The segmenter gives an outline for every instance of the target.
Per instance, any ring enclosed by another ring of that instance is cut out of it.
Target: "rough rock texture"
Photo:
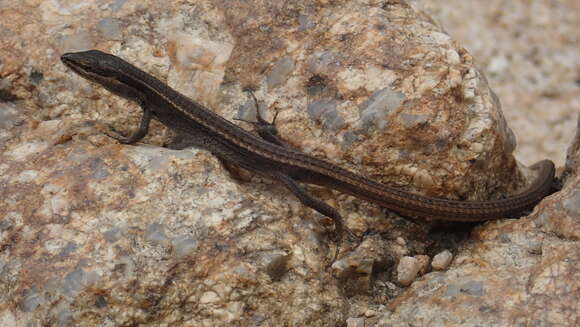
[[[563,166],[565,159],[565,149],[574,135],[574,126],[580,106],[580,24],[580,2],[575,0],[554,1],[502,0],[477,1],[471,0],[450,0],[446,1],[416,1],[415,3],[435,17],[447,32],[460,42],[473,56],[477,65],[485,74],[491,86],[501,101],[506,119],[517,137],[518,146],[515,152],[518,161],[529,164],[547,157],[553,160],[557,166]]]
[[[531,216],[517,220],[511,220],[485,225],[474,230],[472,236],[475,242],[462,250],[454,260],[451,268],[445,272],[433,272],[426,275],[388,305],[379,319],[369,321],[367,326],[407,326],[410,320],[417,326],[446,326],[450,325],[481,326],[577,326],[580,322],[579,308],[580,296],[580,175],[576,174],[568,179],[563,190],[543,201]]]
[[[34,40],[36,46],[33,51],[8,42],[0,49],[6,69],[23,67],[7,79],[9,93],[24,99],[36,94],[37,110],[30,110],[33,117],[39,119],[92,119],[111,124],[122,133],[136,125],[140,110],[98,88],[93,87],[58,63],[58,56],[65,52],[95,48],[118,54],[228,118],[239,116],[248,120],[254,105],[242,88],[253,87],[270,116],[279,111],[277,123],[284,139],[303,151],[326,158],[384,182],[394,183],[425,194],[459,199],[500,197],[504,192],[513,191],[523,184],[512,155],[516,143],[502,116],[497,99],[487,87],[487,82],[474,67],[472,56],[426,17],[402,2],[384,3],[343,1],[305,5],[300,2],[270,2],[266,5],[245,1],[198,1],[169,7],[158,2],[128,1],[98,5],[93,2],[41,2],[34,12],[13,8],[5,9],[5,38]],[[153,136],[167,130],[153,126]],[[163,132],[154,141],[158,144],[166,139]],[[37,26],[23,25],[38,21]]]
[[[34,1],[0,2],[0,304],[0,326],[60,325],[91,326],[143,325],[226,326],[270,326],[403,325],[435,322],[471,325],[525,323],[564,325],[579,319],[570,303],[578,303],[578,175],[570,174],[564,191],[549,198],[531,218],[488,223],[472,232],[432,232],[422,222],[410,222],[357,199],[322,190],[315,194],[337,206],[361,242],[347,241],[339,259],[328,267],[335,250],[321,216],[302,206],[280,186],[253,176],[248,183],[231,178],[213,156],[202,150],[173,151],[162,147],[170,133],[158,123],[151,126],[151,136],[136,146],[120,145],[103,133],[106,124],[125,134],[137,126],[140,110],[77,77],[57,61],[63,52],[96,48],[118,54],[228,118],[252,119],[254,105],[241,90],[252,86],[266,115],[279,111],[277,122],[283,137],[294,146],[381,181],[425,194],[457,199],[498,198],[525,183],[511,154],[516,145],[495,98],[467,52],[430,19],[403,1],[186,1],[170,4],[154,1]],[[406,290],[395,283],[397,262],[404,256],[425,257],[449,248],[455,256],[450,271],[426,273]]]
[[[284,193],[277,187],[256,183],[239,185],[225,174],[215,159],[205,151],[176,151],[147,146],[129,147],[102,143],[104,137],[91,126],[72,126],[54,120],[41,123],[4,152],[0,166],[3,176],[14,176],[10,180],[2,179],[2,214],[2,300],[4,312],[3,318],[25,322],[128,325],[138,323],[184,323],[209,326],[239,321],[274,324],[277,316],[295,325],[320,320],[324,311],[326,321],[337,321],[344,310],[345,300],[340,298],[336,281],[323,269],[328,248],[323,243],[322,230],[297,217],[278,217],[275,212],[288,210],[280,200],[266,206],[269,197],[283,197]]]

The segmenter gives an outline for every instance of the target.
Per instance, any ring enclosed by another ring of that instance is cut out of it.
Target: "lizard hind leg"
[[[336,209],[328,205],[322,201],[315,198],[310,194],[297,182],[288,175],[281,173],[277,173],[272,176],[280,182],[299,199],[301,203],[332,219],[335,226],[334,235],[335,233],[336,250],[333,259],[331,260],[331,264],[336,261],[337,258],[340,251],[344,230],[343,221],[341,216]]]
[[[278,115],[279,111],[277,110],[271,123],[267,122],[263,117],[259,109],[258,101],[253,92],[247,91],[253,99],[255,104],[256,116],[256,121],[244,121],[251,124],[252,124],[256,133],[263,139],[268,142],[276,145],[284,147],[288,147],[287,143],[283,141],[280,137],[275,124],[276,119]]]

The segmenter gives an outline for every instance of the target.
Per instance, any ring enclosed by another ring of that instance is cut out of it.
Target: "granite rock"
[[[578,175],[571,174],[562,193],[551,196],[529,218],[488,223],[448,240],[433,240],[428,223],[410,221],[361,200],[315,188],[313,193],[340,209],[350,230],[362,240],[346,239],[338,260],[330,265],[335,249],[325,218],[298,203],[282,186],[252,175],[247,182],[232,178],[209,152],[197,149],[167,150],[171,131],[153,122],[150,135],[137,145],[121,145],[104,133],[109,127],[125,135],[138,126],[140,109],[77,77],[57,61],[61,53],[96,48],[119,55],[227,118],[251,116],[255,106],[242,89],[253,88],[267,117],[279,112],[276,123],[284,139],[300,150],[324,158],[379,181],[424,194],[455,199],[495,199],[522,187],[526,181],[512,154],[516,144],[496,98],[469,53],[410,1],[317,1],[187,1],[171,3],[125,0],[121,1],[27,1],[7,4],[0,2],[0,264],[0,326],[51,325],[74,326],[161,325],[204,326],[400,325],[405,321],[446,323],[452,313],[460,324],[525,322],[532,318],[544,323],[559,323],[573,313],[567,305],[578,299],[578,290],[565,281],[577,279]],[[447,248],[457,253],[449,270],[423,274],[406,289],[395,283],[397,263],[405,256],[425,258]],[[514,305],[531,298],[530,307],[505,306],[492,296],[509,289]]]

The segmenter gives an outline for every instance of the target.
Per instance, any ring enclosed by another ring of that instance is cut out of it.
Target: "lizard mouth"
[[[75,59],[75,53],[66,53],[61,56],[61,61],[68,67],[78,74],[82,76],[88,77],[90,69],[89,66],[83,64],[78,60]]]

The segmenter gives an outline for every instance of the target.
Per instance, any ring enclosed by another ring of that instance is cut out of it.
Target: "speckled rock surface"
[[[580,16],[580,2],[575,0],[552,1],[548,0],[529,1],[525,0],[515,0],[511,1],[497,0],[484,1],[464,0],[436,1],[429,0],[412,2],[429,13],[441,24],[442,28],[457,40],[476,58],[475,63],[485,74],[491,87],[501,100],[503,112],[517,138],[516,158],[526,165],[550,157],[559,167],[564,164],[565,154],[562,150],[568,146],[574,135],[574,126],[580,107]]]
[[[137,127],[141,110],[78,78],[57,61],[63,52],[96,48],[118,54],[227,118],[252,119],[253,103],[241,89],[254,87],[262,110],[270,117],[279,112],[277,123],[283,137],[295,147],[381,181],[425,194],[456,199],[498,198],[525,184],[512,153],[516,144],[495,97],[467,51],[425,15],[403,1],[264,2],[252,1],[187,1],[171,4],[135,0],[90,2],[74,1],[0,1],[0,299],[0,326],[56,325],[93,326],[141,325],[224,326],[272,326],[401,325],[410,321],[446,323],[449,314],[467,325],[493,321],[503,325],[532,317],[541,322],[558,324],[573,315],[566,304],[578,299],[578,288],[563,288],[558,282],[577,279],[577,246],[577,176],[571,174],[564,193],[550,197],[530,219],[485,224],[472,232],[429,232],[429,224],[408,221],[363,201],[317,188],[314,193],[340,210],[349,228],[363,239],[346,241],[340,258],[328,267],[335,250],[323,217],[306,208],[278,185],[253,175],[248,182],[233,179],[207,151],[192,149],[176,151],[163,148],[172,133],[155,122],[149,136],[137,146],[120,145],[104,134],[106,124],[125,134]],[[407,290],[396,283],[396,267],[403,256],[421,258],[420,276]],[[448,248],[455,255],[449,271],[435,272],[423,271],[429,256]],[[511,286],[514,302],[532,300],[529,312],[495,302],[493,295]],[[569,302],[548,303],[551,298],[536,296],[542,292]]]
[[[82,128],[54,120],[44,122],[21,137],[17,145],[9,146],[0,160],[2,176],[15,176],[9,180],[2,179],[2,291],[3,320],[11,316],[22,324],[35,322],[80,325],[120,325],[140,323],[190,324],[196,326],[209,326],[243,321],[276,324],[272,313],[294,325],[322,319],[321,313],[326,311],[325,321],[336,321],[344,310],[345,300],[339,297],[337,284],[324,267],[329,249],[322,243],[324,230],[296,217],[289,220],[275,214],[287,210],[281,201],[267,205],[268,197],[284,196],[279,187],[256,183],[239,185],[225,174],[216,159],[203,150],[177,151],[148,146],[129,147],[102,143],[104,137],[92,127]]]
[[[576,174],[568,179],[562,191],[547,198],[531,216],[517,220],[510,220],[487,224],[474,230],[472,236],[475,242],[462,250],[454,259],[451,267],[446,272],[432,272],[417,281],[387,306],[381,318],[369,320],[367,326],[408,326],[409,321],[418,326],[446,326],[450,325],[473,326],[577,326],[580,321],[578,306],[580,302],[580,198],[580,176]]]
[[[512,156],[515,140],[500,111],[498,101],[473,63],[471,55],[425,16],[405,4],[344,1],[306,5],[301,2],[272,3],[264,6],[249,2],[199,1],[168,7],[160,3],[131,1],[107,3],[98,8],[96,3],[40,2],[36,11],[24,12],[26,7],[5,9],[4,16],[11,19],[5,24],[4,38],[34,39],[38,46],[33,50],[5,41],[0,51],[7,69],[20,67],[27,77],[15,73],[5,80],[12,95],[25,99],[36,94],[38,110],[30,110],[33,118],[93,119],[112,124],[118,131],[127,132],[136,125],[140,110],[98,88],[93,87],[58,63],[58,56],[65,52],[96,48],[114,53],[167,81],[172,86],[228,118],[239,116],[247,119],[255,105],[241,89],[254,87],[268,117],[279,111],[277,123],[283,138],[299,149],[317,155],[383,182],[398,185],[427,195],[460,199],[497,198],[522,186],[523,180]],[[151,142],[164,143],[166,130],[154,124]],[[39,26],[22,28],[32,21]]]

